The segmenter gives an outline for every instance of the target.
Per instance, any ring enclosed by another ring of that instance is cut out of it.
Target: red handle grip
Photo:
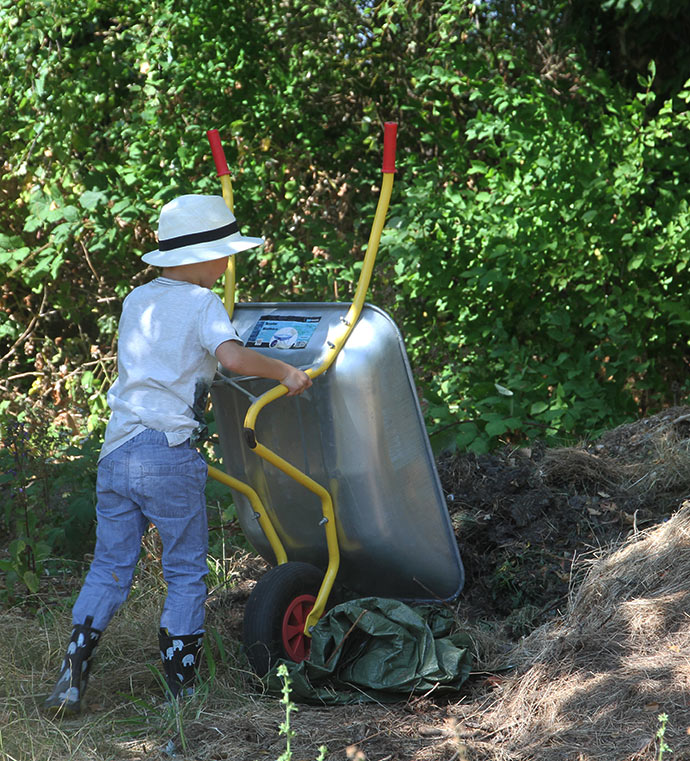
[[[397,123],[391,122],[386,122],[384,125],[383,167],[382,169],[383,173],[396,173],[395,164],[397,133]]]
[[[210,145],[217,172],[217,176],[229,175],[230,173],[222,146],[218,130],[216,129],[207,130],[207,135]]]

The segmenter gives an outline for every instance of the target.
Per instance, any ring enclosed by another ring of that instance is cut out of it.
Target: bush
[[[92,436],[82,440],[71,436],[64,429],[58,430],[51,424],[50,409],[36,407],[11,420],[7,415],[0,422],[2,429],[2,446],[0,450],[0,492],[3,498],[3,511],[0,517],[0,534],[10,539],[7,555],[0,558],[0,569],[4,577],[4,588],[0,588],[0,597],[10,603],[25,592],[37,593],[41,575],[48,570],[54,573],[70,566],[69,560],[83,561],[85,553],[92,549],[95,538],[95,471],[99,446]]]

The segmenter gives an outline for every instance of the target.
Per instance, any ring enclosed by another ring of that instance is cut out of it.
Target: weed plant
[[[658,741],[658,752],[657,761],[663,761],[664,754],[673,752],[669,745],[665,741],[666,728],[668,720],[668,716],[665,712],[658,715],[659,727],[656,734],[656,737]]]
[[[285,714],[285,718],[280,727],[280,734],[286,738],[286,745],[285,750],[276,761],[292,761],[293,756],[292,749],[292,741],[296,734],[291,723],[291,715],[298,710],[291,697],[289,673],[285,664],[280,664],[277,671],[278,675],[282,681],[282,697],[280,701],[284,708]],[[319,749],[319,754],[316,761],[325,761],[328,748],[323,744]]]

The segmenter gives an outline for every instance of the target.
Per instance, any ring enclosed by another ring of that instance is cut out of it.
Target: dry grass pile
[[[589,447],[555,448],[546,451],[540,466],[540,474],[544,483],[552,487],[574,487],[595,492],[605,491],[624,499],[628,507],[646,508],[655,515],[675,510],[682,499],[690,496],[690,407],[675,407],[654,416],[621,426],[604,434],[596,444]]]
[[[482,715],[479,732],[471,731],[465,736],[476,757],[504,761],[619,761],[657,758],[658,715],[665,713],[669,716],[665,739],[674,752],[674,760],[690,759],[690,543],[690,502],[686,502],[675,516],[662,525],[634,537],[613,552],[591,562],[564,618],[535,630],[512,655],[518,671],[499,687],[491,708]]]
[[[626,478],[625,470],[614,460],[600,456],[583,449],[571,448],[556,448],[551,450],[547,450],[541,464],[541,474],[544,483],[551,487],[568,486],[574,486],[580,489],[617,489]]]
[[[620,491],[629,497],[629,505],[647,509],[659,515],[666,511],[675,511],[682,500],[690,497],[690,407],[673,407],[653,416],[620,426],[604,434],[593,449],[601,460],[611,465],[616,474]]]

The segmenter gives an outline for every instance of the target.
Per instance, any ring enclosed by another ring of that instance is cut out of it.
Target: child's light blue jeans
[[[92,628],[103,631],[129,594],[134,570],[140,554],[142,536],[151,522],[157,527],[163,546],[162,560],[163,572],[168,588],[160,625],[172,635],[196,634],[203,631],[206,590],[208,531],[204,489],[207,476],[207,465],[199,453],[187,442],[170,448],[164,433],[149,429],[139,434],[103,458],[98,466],[97,489],[97,539],[94,558],[72,613],[74,625],[82,624],[88,615],[93,617]]]

